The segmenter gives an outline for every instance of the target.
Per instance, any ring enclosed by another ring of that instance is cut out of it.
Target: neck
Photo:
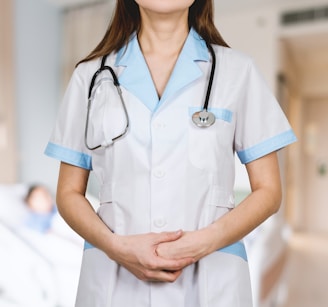
[[[147,12],[141,11],[142,23],[141,29],[138,34],[139,43],[143,52],[146,53],[150,53],[154,52],[171,54],[169,53],[179,53],[182,47],[189,32],[188,23],[188,12],[182,12],[175,18],[171,16],[169,18],[163,15],[159,15],[147,14]]]

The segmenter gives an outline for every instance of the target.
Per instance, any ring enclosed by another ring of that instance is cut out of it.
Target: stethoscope
[[[102,59],[100,68],[95,72],[91,80],[88,93],[88,101],[86,121],[85,128],[84,139],[86,147],[90,150],[94,150],[102,147],[106,147],[110,145],[116,141],[121,138],[127,133],[129,126],[129,117],[125,103],[122,95],[122,91],[117,77],[113,69],[109,66],[105,65],[107,54]],[[93,97],[93,90],[98,76],[105,71],[109,71],[112,77],[112,81],[117,90],[123,109],[126,122],[125,128],[115,137],[110,140],[106,140],[100,144],[96,146],[89,146],[88,141],[88,134],[90,111],[92,103]],[[211,54],[212,60],[211,70],[204,103],[202,107],[201,111],[195,112],[192,116],[192,120],[195,125],[200,128],[204,128],[209,127],[215,123],[215,115],[208,110],[209,101],[215,72],[216,62],[216,57],[213,48],[210,44],[207,44],[207,47]]]

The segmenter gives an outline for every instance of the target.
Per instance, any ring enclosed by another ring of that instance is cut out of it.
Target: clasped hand
[[[201,240],[201,231],[189,232],[184,232],[180,230],[175,232],[152,233],[136,235],[124,236],[115,235],[115,253],[107,255],[112,259],[127,269],[139,279],[145,281],[174,282],[181,274],[183,269],[189,265],[197,261],[207,253],[204,247],[204,240]]]

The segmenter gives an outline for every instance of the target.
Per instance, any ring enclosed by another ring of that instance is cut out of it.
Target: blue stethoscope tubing
[[[95,72],[91,80],[88,93],[88,101],[86,121],[85,127],[84,140],[86,147],[90,150],[94,150],[101,147],[106,147],[125,135],[127,133],[129,126],[129,117],[125,103],[122,95],[122,91],[117,77],[113,69],[109,66],[105,65],[105,62],[107,58],[106,54],[102,59],[100,68]],[[117,136],[108,142],[106,139],[103,143],[96,146],[89,146],[88,141],[88,133],[90,112],[92,101],[92,91],[94,87],[97,77],[105,70],[109,71],[113,79],[113,83],[117,90],[121,101],[125,116],[126,120],[126,124],[125,128],[122,133]],[[215,72],[216,64],[216,56],[213,48],[211,44],[206,43],[208,49],[211,54],[212,60],[210,75],[209,79],[204,103],[200,111],[196,112],[192,115],[192,120],[195,125],[200,128],[205,128],[210,126],[215,123],[215,115],[211,112],[208,109],[209,102],[212,89],[213,81]]]

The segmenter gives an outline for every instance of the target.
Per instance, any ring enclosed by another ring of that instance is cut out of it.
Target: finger
[[[163,258],[158,257],[159,261],[156,267],[160,270],[165,271],[173,272],[181,270],[187,266],[192,264],[196,261],[192,258],[173,259],[169,259]]]
[[[174,241],[182,237],[183,233],[182,229],[177,231],[171,232],[166,232],[160,233],[158,234],[158,238],[156,240],[156,244],[160,244],[161,243]]]
[[[176,281],[181,274],[182,274],[182,270],[177,270],[179,271],[160,271],[160,275],[159,278],[163,281],[168,282],[172,282]]]
[[[167,271],[163,270],[161,271],[149,271],[146,277],[147,282],[148,281],[163,282],[173,282],[182,274],[182,270],[174,271]]]

